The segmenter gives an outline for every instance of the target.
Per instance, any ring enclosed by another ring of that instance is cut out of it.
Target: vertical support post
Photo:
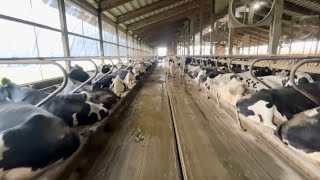
[[[142,55],[141,42],[141,38],[138,38],[138,44],[140,53],[140,57]]]
[[[194,34],[195,30],[195,26],[194,28],[195,24],[194,26],[195,23],[194,16],[190,18],[190,38],[189,36],[190,40],[190,45],[192,48],[192,52],[191,51],[190,54],[192,53],[192,55],[194,55],[195,49],[194,51],[195,45],[194,38],[195,32]]]
[[[128,30],[126,30],[126,35],[127,49],[127,56],[129,56],[129,41],[128,36],[129,38],[128,34]]]
[[[119,40],[119,26],[117,22],[116,24],[116,33],[117,47],[117,54],[118,58],[120,58],[119,55],[120,57],[120,53]]]
[[[183,55],[186,55],[186,41],[185,34],[186,36],[185,31],[186,30],[183,30],[183,34],[182,38],[183,42]]]
[[[70,51],[68,35],[67,23],[65,9],[65,5],[64,0],[58,0],[58,6],[60,22],[62,33],[62,40],[64,55],[66,57],[70,57]],[[67,72],[69,71],[71,66],[71,62],[70,61],[66,61],[66,66]]]
[[[188,29],[188,38],[187,36],[188,40],[187,55],[190,55],[191,51],[190,53],[191,39],[191,21],[189,18],[188,24],[189,22]]]
[[[234,28],[229,28],[228,44],[228,55],[233,55],[233,51],[234,39]]]
[[[203,0],[200,0],[200,32],[199,30],[200,34],[200,55],[202,55],[202,42],[203,36],[202,38],[203,34],[202,35],[203,26],[202,28],[203,24],[202,26],[203,20],[203,12],[202,14],[203,8],[203,4],[204,4]]]
[[[214,39],[214,23],[215,7],[215,0],[212,0],[211,3],[211,25],[210,29],[211,27],[210,40],[210,55],[211,55],[215,54],[213,53]]]
[[[252,34],[249,34],[249,42],[248,55],[250,55],[251,49],[251,39],[252,41],[251,37],[252,39]]]
[[[320,31],[319,29],[316,37],[316,42],[317,40],[315,50],[314,54],[317,54],[319,45],[319,44]]]
[[[194,16],[193,19],[193,33],[192,31],[193,35],[193,55],[195,55],[195,47],[196,49],[195,44],[196,28],[196,24],[195,22],[196,20],[196,16]]]
[[[100,8],[101,3],[99,3],[98,14],[98,24],[99,32],[100,48],[100,55],[103,56],[104,56],[104,51],[103,40],[103,36],[102,21],[102,17],[101,6]],[[104,60],[102,60],[103,65],[104,64]]]
[[[257,49],[256,54],[259,54],[259,52],[260,40],[261,36],[260,38],[261,34],[260,36],[260,30],[258,34],[258,40],[257,47],[256,51]]]
[[[278,0],[276,1],[275,2],[275,9],[272,26],[270,27],[269,36],[269,46],[268,48],[269,54],[277,54],[277,51],[280,38],[281,34],[282,24],[282,16],[283,10],[284,0]]]

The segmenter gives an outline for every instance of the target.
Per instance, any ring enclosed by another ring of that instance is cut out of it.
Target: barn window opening
[[[166,56],[167,54],[167,48],[165,47],[159,47],[158,50],[158,56]]]

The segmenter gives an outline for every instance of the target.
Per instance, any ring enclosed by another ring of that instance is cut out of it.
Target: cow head
[[[6,88],[8,85],[8,80],[10,83],[10,80],[6,78],[4,78],[1,80],[0,91],[0,100],[6,100],[8,98],[9,94]]]
[[[24,101],[28,101],[30,103],[35,103],[39,101],[45,97],[46,95],[43,97],[42,93],[35,90],[27,87],[23,87],[11,82],[9,79],[5,78],[4,77],[1,81],[0,92],[0,99],[9,99],[16,102]]]
[[[84,82],[89,79],[90,76],[85,72],[83,68],[77,65],[73,66],[75,67],[71,67],[71,69],[68,75],[70,78],[81,82]]]
[[[100,65],[99,67],[99,71],[104,74],[108,73],[111,69],[111,66],[109,65]]]

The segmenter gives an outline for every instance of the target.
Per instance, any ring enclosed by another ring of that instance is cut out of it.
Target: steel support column
[[[234,28],[229,28],[228,44],[228,55],[233,55],[233,49],[234,41],[234,37],[235,33]]]
[[[191,51],[190,53],[190,49],[191,41],[190,43],[191,31],[191,21],[189,18],[188,25],[188,44],[187,51],[187,55],[190,55]]]
[[[277,54],[277,52],[279,41],[281,35],[282,23],[282,16],[283,10],[284,0],[278,0],[276,1],[275,2],[275,10],[274,14],[273,21],[272,25],[270,26],[269,37],[269,46],[268,48],[269,54]]]
[[[62,33],[62,40],[64,55],[66,57],[70,57],[70,51],[68,35],[67,23],[66,19],[65,6],[64,0],[58,0],[58,6],[60,22]],[[68,72],[71,66],[71,62],[70,61],[66,61],[66,66]]]
[[[100,42],[99,40],[100,44],[100,55],[103,56],[104,56],[104,51],[103,40],[103,36],[102,21],[102,17],[101,19],[102,15],[101,9],[99,6],[98,13],[98,24],[99,32],[99,36]],[[104,63],[104,60],[101,62]]]
[[[203,36],[202,32],[203,33],[202,29],[203,31],[203,26],[202,28],[203,24],[203,12],[202,14],[203,8],[203,4],[204,4],[203,0],[200,0],[200,32],[199,30],[200,34],[200,55],[202,55],[202,43],[203,39],[202,41]]]
[[[214,25],[215,21],[214,23],[215,8],[215,0],[212,0],[211,5],[211,26],[210,41],[210,55],[213,55],[214,54],[213,50],[214,42]]]
[[[116,35],[117,45],[117,49],[118,53],[117,51],[118,58],[120,56],[120,52],[119,41],[119,26],[117,22],[116,24]]]

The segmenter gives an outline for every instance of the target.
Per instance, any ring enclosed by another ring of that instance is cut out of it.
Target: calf
[[[78,135],[65,124],[63,120],[40,108],[35,107],[29,104],[23,103],[19,103],[8,101],[1,99],[0,104],[0,179],[30,179],[49,165],[50,165],[59,160],[63,160],[69,157],[78,149],[80,142]]]
[[[290,147],[303,152],[309,157],[319,162],[320,158],[319,154],[320,152],[320,107],[314,109],[306,111],[294,116],[292,119],[278,126],[275,133],[278,138]]]
[[[67,95],[57,95],[41,106],[41,108],[61,118],[70,126],[88,125],[96,122],[103,119],[109,115],[108,109],[105,108],[98,104],[90,102],[86,94],[69,94]],[[48,94],[41,92],[35,90],[27,87],[22,87],[13,83],[9,80],[4,78],[2,81],[2,86],[0,86],[0,97],[9,99],[14,102],[25,102],[30,104],[35,105],[47,96]]]
[[[276,128],[277,123],[274,118],[277,118],[283,122],[293,117],[293,115],[309,109],[313,108],[318,105],[291,87],[286,87],[280,89],[262,90],[248,97],[242,99],[238,101],[236,105],[240,113],[252,120],[260,123],[273,129],[277,129]],[[320,83],[312,83],[308,84],[302,84],[298,87],[310,93],[314,96],[320,98],[319,92],[320,88]]]

